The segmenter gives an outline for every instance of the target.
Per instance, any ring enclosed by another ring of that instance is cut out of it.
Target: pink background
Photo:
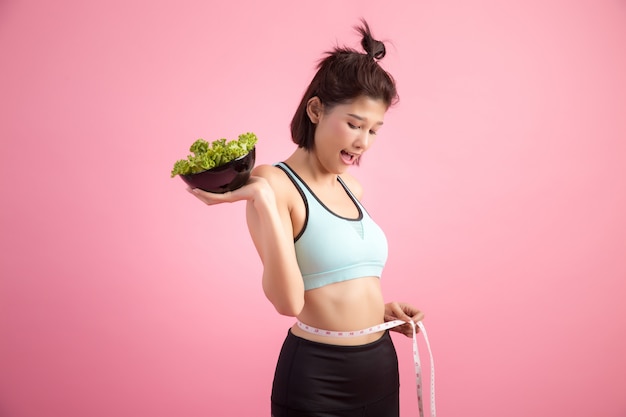
[[[359,45],[351,27],[366,16],[377,36],[391,41],[383,65],[396,76],[402,101],[388,113],[384,130],[356,174],[366,187],[365,204],[389,235],[390,257],[383,279],[386,299],[411,301],[422,308],[435,352],[439,416],[626,416],[626,81],[626,4],[623,0],[397,1],[235,1],[231,2],[119,0],[105,2],[6,0],[0,2],[0,180],[2,189],[0,255],[0,415],[8,417],[87,416],[232,416],[269,415],[269,394],[276,356],[292,319],[278,316],[260,289],[261,266],[247,233],[242,204],[208,208],[186,193],[182,180],[168,177],[172,165],[198,136],[210,140],[252,131],[259,135],[258,163],[273,163],[293,151],[287,126],[319,56],[335,44]],[[409,339],[394,335],[401,365],[403,416],[417,415]]]

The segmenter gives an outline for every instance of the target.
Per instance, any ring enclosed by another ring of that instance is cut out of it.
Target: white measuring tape
[[[418,349],[416,325],[420,329],[424,337],[429,352],[430,362],[430,405],[431,417],[436,417],[435,394],[435,374],[433,357],[432,352],[425,327],[421,321],[416,323],[410,321],[412,328],[413,352],[416,376],[418,405],[420,417],[424,416],[423,406],[422,385],[422,374],[421,363]],[[328,337],[339,337],[341,338],[361,336],[387,330],[408,323],[401,320],[394,320],[362,330],[352,331],[346,331],[342,332],[325,330],[316,328],[297,321],[298,327],[305,331],[310,333]]]

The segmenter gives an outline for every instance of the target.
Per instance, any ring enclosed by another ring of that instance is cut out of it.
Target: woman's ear
[[[323,105],[319,97],[315,96],[308,100],[306,108],[307,114],[313,124],[317,124],[319,121],[323,113]]]

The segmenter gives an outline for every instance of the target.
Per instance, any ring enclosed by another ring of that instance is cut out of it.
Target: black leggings
[[[277,365],[272,390],[272,417],[399,417],[399,378],[396,352],[388,332],[375,342],[357,346],[339,346],[314,342],[295,336],[289,331],[282,348]]]

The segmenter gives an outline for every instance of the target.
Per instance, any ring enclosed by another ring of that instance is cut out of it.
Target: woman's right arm
[[[198,189],[189,190],[197,197],[208,205],[247,200],[246,216],[249,231],[263,265],[262,286],[266,296],[280,314],[288,316],[295,316],[299,315],[304,305],[304,283],[297,262],[293,240],[293,229],[287,201],[286,189],[276,168],[267,165],[255,167],[248,184],[234,191],[221,194],[208,193]]]
[[[254,198],[248,200],[246,213],[248,226],[252,239],[263,264],[262,286],[266,296],[280,314],[288,316],[295,316],[299,315],[304,305],[304,285],[300,270],[297,263],[293,238],[293,229],[286,197],[286,192],[280,178],[276,173],[276,168],[268,166],[258,166],[253,174],[267,180],[267,186],[263,186],[254,194]]]

